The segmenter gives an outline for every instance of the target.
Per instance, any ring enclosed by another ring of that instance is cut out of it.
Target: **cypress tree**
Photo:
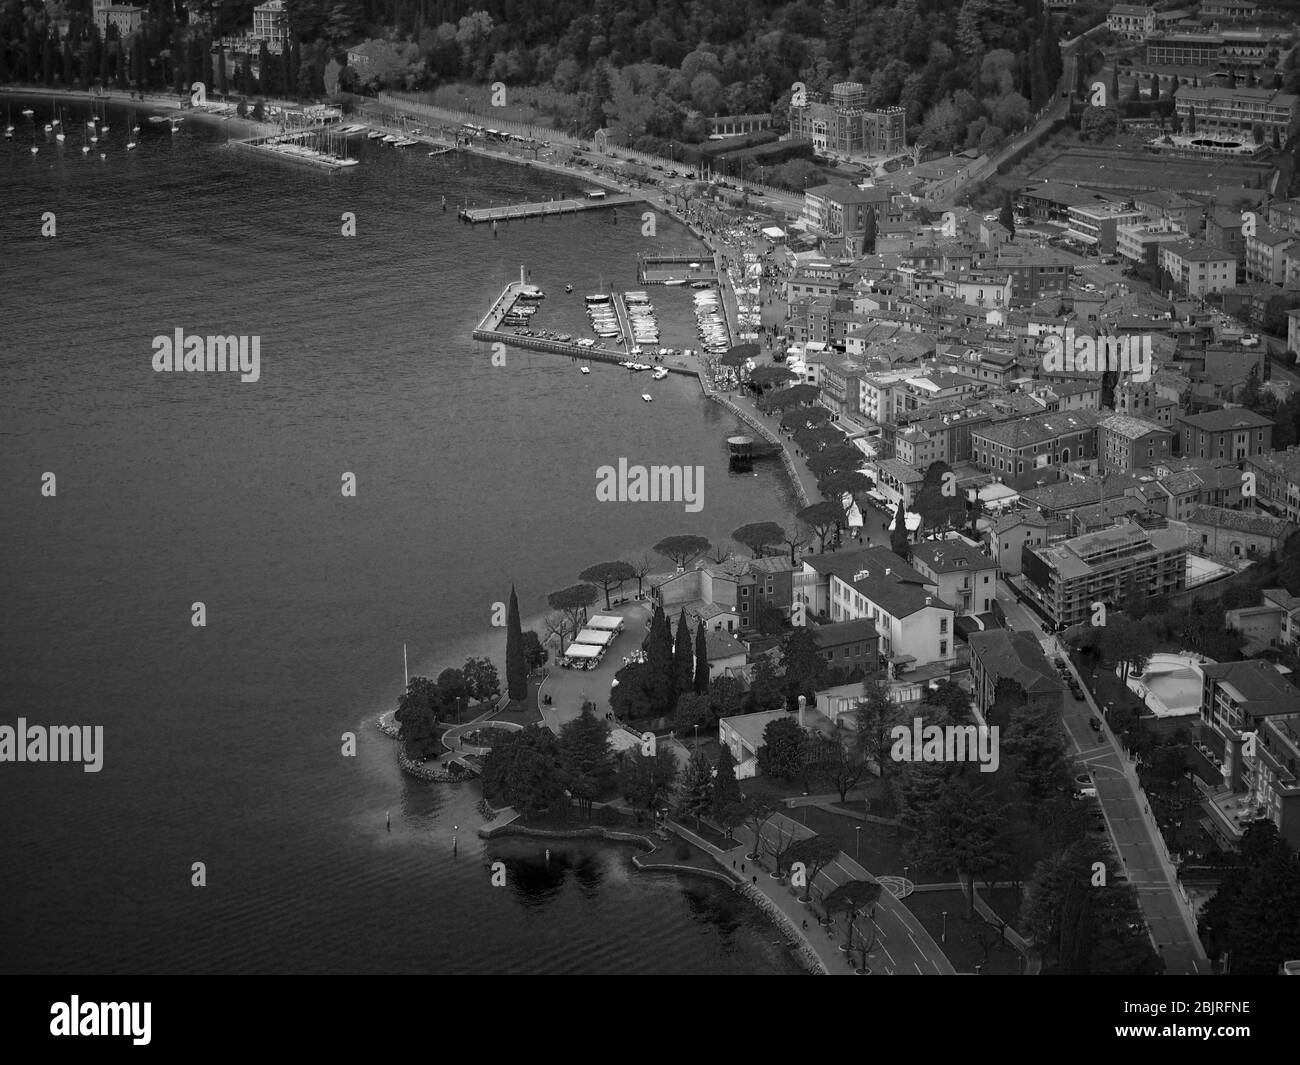
[[[891,533],[891,549],[897,554],[905,559],[909,558],[908,539],[904,504],[900,498],[895,517],[894,528]]]
[[[707,655],[706,636],[703,621],[699,620],[695,635],[695,665],[693,683],[693,689],[696,694],[702,694],[707,693],[709,686],[709,667]]]
[[[713,780],[712,769],[705,754],[697,749],[691,756],[682,778],[678,810],[682,816],[694,817],[698,829],[700,817],[710,812],[713,798]]]
[[[676,686],[671,634],[671,628],[660,605],[656,604],[649,633],[644,644],[647,672],[647,687],[655,712],[659,714],[669,713],[676,704]]]
[[[690,630],[685,616],[684,607],[679,612],[673,655],[676,691],[678,695],[692,691],[694,679],[694,650]]]
[[[508,608],[506,642],[506,675],[508,696],[513,702],[526,700],[528,691],[526,663],[524,657],[520,616],[516,592],[512,583]]]
[[[735,774],[736,762],[728,745],[724,742],[721,746],[713,780],[713,788],[712,807],[715,814],[729,806],[741,801],[741,794],[739,784]]]

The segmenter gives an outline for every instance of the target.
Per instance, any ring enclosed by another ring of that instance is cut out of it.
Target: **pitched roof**
[[[924,541],[912,547],[912,559],[921,561],[933,572],[942,573],[994,567],[994,561],[983,551],[974,547],[961,539]]]
[[[978,436],[1014,449],[1045,442],[1066,434],[1084,431],[1095,427],[1101,419],[1100,415],[1088,410],[1074,410],[1035,415],[972,430],[972,436]]]
[[[1243,407],[1211,410],[1196,414],[1179,416],[1180,422],[1204,431],[1216,432],[1237,429],[1253,429],[1273,425],[1272,419]]]
[[[1028,693],[1062,693],[1065,689],[1047,660],[1038,641],[1029,633],[998,629],[970,633],[968,639],[973,663],[976,659],[997,679],[1014,679]]]
[[[1292,522],[1263,513],[1236,510],[1215,506],[1203,505],[1197,507],[1187,519],[1187,523],[1275,538],[1285,538],[1297,529]]]
[[[1288,682],[1274,666],[1264,661],[1252,660],[1217,664],[1205,663],[1200,667],[1205,676],[1213,679],[1240,703],[1245,712],[1253,716],[1265,716],[1300,712],[1300,690]]]
[[[1172,435],[1172,430],[1138,417],[1116,413],[1104,417],[1098,424],[1102,428],[1130,440],[1136,440],[1154,431]]]
[[[803,560],[820,575],[835,576],[893,617],[906,617],[930,606],[951,611],[955,608],[940,600],[933,590],[933,582],[911,567],[900,557],[884,547],[872,547],[847,552],[843,551],[808,557]]]
[[[812,627],[810,631],[817,646],[821,648],[864,641],[874,642],[878,639],[879,633],[873,621],[867,617],[855,620],[831,623]]]

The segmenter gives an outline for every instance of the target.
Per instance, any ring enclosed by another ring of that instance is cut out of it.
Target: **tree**
[[[806,535],[804,527],[796,520],[791,531],[783,532],[783,542],[789,549],[791,566],[797,565],[796,552],[798,548],[810,542],[810,537]]]
[[[762,654],[754,661],[750,682],[750,687],[746,704],[746,712],[752,713],[772,710],[784,702],[783,684],[770,655]]]
[[[674,659],[671,627],[661,606],[657,603],[651,619],[651,625],[643,645],[646,656],[646,684],[655,714],[666,714],[675,706],[678,693],[676,668]]]
[[[694,642],[686,618],[684,607],[679,612],[679,618],[673,648],[673,662],[675,677],[675,690],[679,693],[692,693],[694,688],[695,656]]]
[[[652,546],[655,552],[673,561],[678,570],[684,570],[689,562],[710,549],[711,542],[702,536],[686,534],[667,537]]]
[[[707,695],[693,693],[689,689],[680,695],[673,713],[673,728],[684,737],[689,736],[696,727],[708,727],[710,716],[710,708]]]
[[[938,870],[955,869],[959,877],[968,879],[971,883],[1005,863],[1007,856],[1000,829],[1004,819],[1004,812],[995,803],[990,788],[974,785],[968,777],[958,776],[939,792],[929,804],[916,827],[912,853],[918,865]],[[968,918],[974,918],[974,898],[972,890],[968,895]]]
[[[500,694],[500,678],[495,665],[485,657],[469,657],[462,669],[466,696],[478,703],[483,703],[497,698]]]
[[[436,683],[442,699],[447,706],[455,708],[458,720],[463,701],[470,696],[469,688],[462,670],[449,667],[439,673]]]
[[[890,755],[892,741],[890,733],[900,716],[899,707],[894,703],[888,684],[878,680],[869,680],[863,683],[864,698],[858,702],[855,712],[857,727],[855,739],[860,753],[878,768],[883,790],[887,790],[892,762]]]
[[[547,661],[550,654],[543,645],[536,631],[530,630],[522,634],[522,651],[527,672],[532,673],[540,669]]]
[[[1043,715],[1038,709],[1024,704],[1010,714],[1010,724],[1000,735],[1001,764],[1022,788],[1029,803],[1035,807],[1045,802],[1052,796],[1069,788],[1072,764],[1067,755],[1059,722],[1052,717]]]
[[[558,741],[560,763],[564,771],[565,784],[583,816],[590,818],[593,801],[600,797],[614,777],[614,766],[610,751],[609,736],[605,723],[596,718],[588,702],[583,708],[580,716],[564,724],[561,728]]]
[[[731,538],[750,550],[754,558],[762,558],[769,547],[784,542],[785,531],[778,523],[768,521],[746,524],[731,532]]]
[[[682,817],[694,817],[698,829],[700,818],[711,812],[713,805],[713,768],[704,752],[697,749],[692,754],[683,774],[680,787],[678,810]]]
[[[585,623],[588,609],[597,599],[598,591],[593,585],[582,582],[549,594],[546,600],[551,609],[559,611],[564,615],[570,635],[576,636],[580,629],[580,621]]]
[[[828,672],[828,666],[820,651],[814,632],[811,627],[798,627],[784,637],[781,652],[785,694],[787,709],[797,710],[799,696],[804,694],[809,705],[815,704],[816,694]]]
[[[956,475],[945,462],[937,461],[931,464],[926,471],[923,482],[913,501],[913,510],[921,515],[923,529],[946,529],[950,527],[960,527],[965,521],[966,507],[957,486]]]
[[[724,674],[711,681],[708,692],[711,713],[715,722],[723,718],[737,715],[743,708],[746,696],[738,680]]]
[[[845,521],[844,510],[837,501],[823,501],[801,509],[796,515],[796,519],[808,527],[819,540],[819,553],[825,553],[827,540],[833,530],[839,529]]]
[[[1281,962],[1300,956],[1300,862],[1269,820],[1252,822],[1243,835],[1238,860],[1222,879],[1215,896],[1207,902],[1201,913],[1200,930],[1208,950],[1227,957],[1233,975],[1275,975]]]
[[[442,704],[436,684],[428,678],[418,676],[409,678],[407,689],[400,698],[394,717],[399,726],[399,735],[409,756],[416,761],[424,761],[437,751],[439,735],[437,730],[438,714]]]
[[[644,578],[653,570],[653,560],[648,553],[643,553],[636,558],[628,561],[632,569],[632,575],[638,580],[637,598],[641,599],[644,594]]]
[[[839,847],[834,841],[826,837],[816,835],[796,841],[788,848],[787,859],[790,863],[802,862],[805,868],[805,887],[798,899],[802,902],[811,902],[811,890],[817,875],[832,861],[836,859],[839,853]]]
[[[1010,233],[1010,239],[1014,239],[1015,231],[1014,214],[1014,210],[1011,192],[1008,190],[1004,195],[1002,206],[999,215],[999,223]]]
[[[713,780],[713,811],[716,817],[728,806],[739,804],[741,800],[741,793],[735,773],[736,762],[728,745],[724,742],[720,747]]]
[[[708,692],[710,684],[710,674],[707,650],[707,639],[702,618],[697,623],[694,641],[694,671],[692,681],[693,691],[697,694],[703,694]]]
[[[610,590],[614,587],[621,588],[624,583],[636,576],[636,571],[630,563],[620,560],[597,563],[585,569],[579,575],[579,580],[599,586],[604,592],[607,611],[612,609],[610,601]]]
[[[672,789],[678,774],[675,756],[667,747],[658,747],[653,756],[642,755],[638,747],[625,752],[617,774],[619,787],[624,798],[635,807],[649,811],[655,809]]]
[[[794,781],[802,775],[806,761],[808,742],[807,733],[791,718],[779,718],[768,723],[764,729],[762,746],[757,753],[758,770],[766,776],[786,782]]]
[[[481,777],[485,795],[494,805],[505,804],[513,806],[526,818],[543,811],[561,807],[564,803],[564,775],[560,766],[557,740],[550,731],[532,724],[494,745],[484,757]]]
[[[844,912],[846,919],[846,934],[845,949],[850,953],[853,949],[853,923],[854,917],[873,908],[879,900],[882,888],[878,881],[852,880],[838,886],[826,895],[824,902],[828,919],[833,921],[835,913]]]
[[[903,501],[900,497],[895,516],[893,526],[891,530],[891,550],[905,560],[910,559],[909,538],[906,526],[906,514]]]
[[[652,717],[664,712],[651,689],[649,668],[645,662],[631,662],[616,672],[610,695],[611,710],[619,719],[634,720]]]
[[[806,757],[811,779],[819,785],[829,785],[839,794],[841,804],[846,802],[848,792],[859,784],[868,773],[868,765],[865,759],[837,736],[828,736],[816,732],[810,740]]]
[[[508,606],[506,641],[506,668],[507,692],[511,701],[522,702],[527,698],[528,691],[527,677],[529,670],[522,631],[516,590],[512,583]],[[540,641],[536,642],[540,650]],[[537,640],[535,632],[532,637]]]
[[[768,799],[759,795],[745,796],[742,802],[745,823],[753,835],[755,845],[745,857],[750,861],[758,861],[761,857],[762,836],[764,827],[778,812],[777,807]]]

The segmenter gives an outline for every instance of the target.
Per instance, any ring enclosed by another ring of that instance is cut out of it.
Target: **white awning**
[[[586,629],[617,632],[622,630],[624,619],[620,617],[609,615],[593,615],[587,623]]]
[[[574,642],[570,644],[563,653],[563,657],[574,659],[592,659],[600,657],[603,652],[603,648],[591,644]]]
[[[587,628],[577,634],[574,643],[582,645],[591,645],[602,648],[606,646],[616,638],[616,634],[611,631]]]

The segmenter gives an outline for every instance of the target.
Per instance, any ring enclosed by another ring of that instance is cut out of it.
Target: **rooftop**
[[[1048,662],[1038,641],[1029,633],[998,629],[970,633],[968,637],[973,662],[977,660],[999,679],[1012,679],[1019,683],[1026,693],[1063,693],[1065,688]]]
[[[1300,691],[1286,680],[1272,664],[1262,661],[1253,660],[1218,664],[1205,663],[1201,668],[1205,676],[1214,680],[1250,715],[1259,717],[1300,712]]]
[[[1187,519],[1188,523],[1270,537],[1279,538],[1288,536],[1296,530],[1296,526],[1289,521],[1258,512],[1236,510],[1215,506],[1201,505]]]
[[[1179,422],[1203,431],[1218,432],[1239,429],[1254,429],[1273,425],[1272,419],[1243,407],[1239,408],[1224,408],[1191,415],[1179,415]]]
[[[994,567],[994,562],[985,552],[961,540],[948,540],[926,541],[912,546],[912,560],[922,562],[931,572],[942,573]]]
[[[821,576],[835,577],[847,584],[888,614],[898,618],[906,617],[930,606],[950,610],[954,608],[940,600],[932,590],[932,583],[893,552],[883,547],[872,547],[854,551],[829,553],[805,558],[805,563]]]
[[[1155,423],[1133,416],[1115,413],[1105,416],[1098,424],[1102,428],[1130,440],[1136,440],[1147,435],[1152,432],[1160,432],[1172,435],[1172,431]]]

